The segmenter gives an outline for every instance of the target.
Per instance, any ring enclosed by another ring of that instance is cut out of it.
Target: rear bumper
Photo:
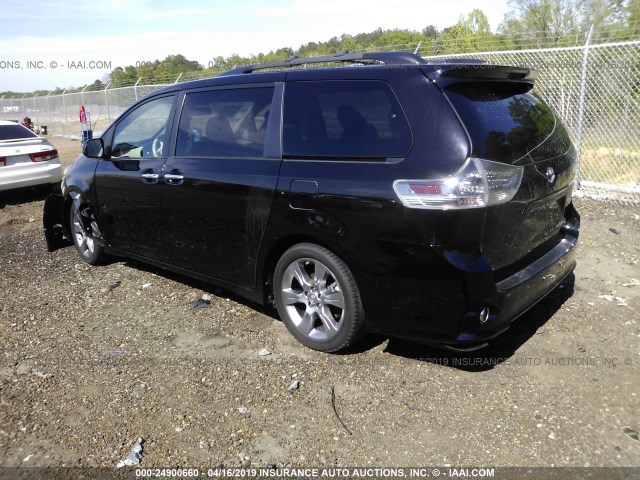
[[[549,253],[555,260],[544,264],[544,268],[539,268],[541,264],[536,265],[535,268],[526,268],[502,281],[495,284],[495,290],[493,294],[475,302],[464,315],[458,334],[451,344],[461,346],[484,342],[498,335],[510,327],[511,322],[523,314],[541,300],[554,289],[574,270],[576,265],[575,252],[575,244],[562,239]],[[480,312],[485,308],[490,312],[484,323],[480,320]],[[511,287],[503,289],[505,285]]]
[[[60,183],[62,176],[62,170],[59,160],[49,160],[51,161],[22,163],[14,165],[0,167],[0,191],[8,190],[46,184],[51,184]]]
[[[508,329],[512,322],[541,300],[561,283],[576,267],[576,248],[579,232],[579,216],[571,204],[567,211],[568,222],[562,231],[552,240],[523,260],[516,269],[512,268],[508,273],[493,271],[481,256],[458,250],[436,249],[439,258],[444,259],[444,264],[415,262],[417,271],[427,272],[437,270],[432,279],[427,279],[414,275],[409,278],[386,278],[384,291],[380,277],[375,282],[367,281],[374,291],[365,302],[365,308],[372,306],[367,312],[369,327],[372,331],[420,342],[464,349],[472,349],[483,346],[488,341]],[[488,309],[489,315],[480,316],[483,309]],[[390,285],[397,286],[390,296]]]
[[[558,235],[541,250],[536,252],[521,268],[496,282],[494,273],[490,279],[483,275],[467,283],[469,304],[461,323],[461,327],[454,344],[466,344],[483,342],[496,336],[508,328],[511,322],[523,314],[541,300],[554,289],[576,268],[576,249],[579,233],[579,215],[571,204],[567,209],[568,222]],[[484,322],[480,322],[480,311],[487,308],[490,313]],[[491,281],[491,292],[487,291],[483,286],[487,281]]]

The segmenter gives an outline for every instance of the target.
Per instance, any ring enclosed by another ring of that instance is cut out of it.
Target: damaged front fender
[[[43,209],[43,222],[44,230],[47,246],[49,252],[72,245],[71,239],[68,226],[69,222],[65,212],[69,210],[64,196],[59,194],[52,194],[46,198]]]

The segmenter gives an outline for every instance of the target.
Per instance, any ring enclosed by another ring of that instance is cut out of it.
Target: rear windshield
[[[0,125],[0,141],[20,139],[27,139],[37,137],[34,133],[29,130],[21,125],[16,124],[14,125]]]
[[[531,89],[531,85],[512,83],[491,83],[477,82],[454,84],[445,91],[460,116],[471,137],[473,147],[472,156],[508,163],[513,163],[530,154],[534,162],[563,154],[571,147],[566,131],[550,109]]]

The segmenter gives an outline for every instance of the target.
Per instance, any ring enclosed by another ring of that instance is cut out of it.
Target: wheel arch
[[[65,197],[63,205],[63,227],[67,229],[65,231],[71,239],[70,220],[71,222],[71,205],[76,201],[80,202],[79,207],[89,207],[94,217],[100,231],[100,235],[94,239],[101,245],[105,246],[106,244],[103,234],[104,231],[99,212],[95,204],[91,200],[87,192],[76,187],[72,187],[65,192]]]
[[[71,239],[71,230],[70,226],[71,216],[71,205],[73,204],[74,200],[72,193],[81,194],[78,192],[73,191],[67,193],[64,197],[62,211],[62,226],[64,230],[67,237]]]
[[[294,338],[304,345],[312,349],[325,352],[337,352],[357,342],[366,332],[364,311],[361,297],[357,283],[350,268],[337,251],[333,250],[312,238],[294,236],[292,246],[279,256],[272,254],[271,260],[278,258],[272,282],[274,302],[281,320]],[[282,242],[279,248],[282,248],[291,242]]]
[[[338,256],[348,265],[350,265],[349,259],[345,257],[342,250],[329,243],[308,235],[300,235],[296,234],[287,236],[279,239],[269,247],[263,258],[258,278],[262,285],[264,285],[264,304],[273,303],[273,277],[277,263],[284,253],[290,248],[295,245],[303,243],[309,243],[318,245],[329,250]]]

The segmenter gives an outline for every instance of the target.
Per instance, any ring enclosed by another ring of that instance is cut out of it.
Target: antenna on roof
[[[413,53],[417,56],[420,49],[422,42],[422,40],[420,40],[418,44]]]

